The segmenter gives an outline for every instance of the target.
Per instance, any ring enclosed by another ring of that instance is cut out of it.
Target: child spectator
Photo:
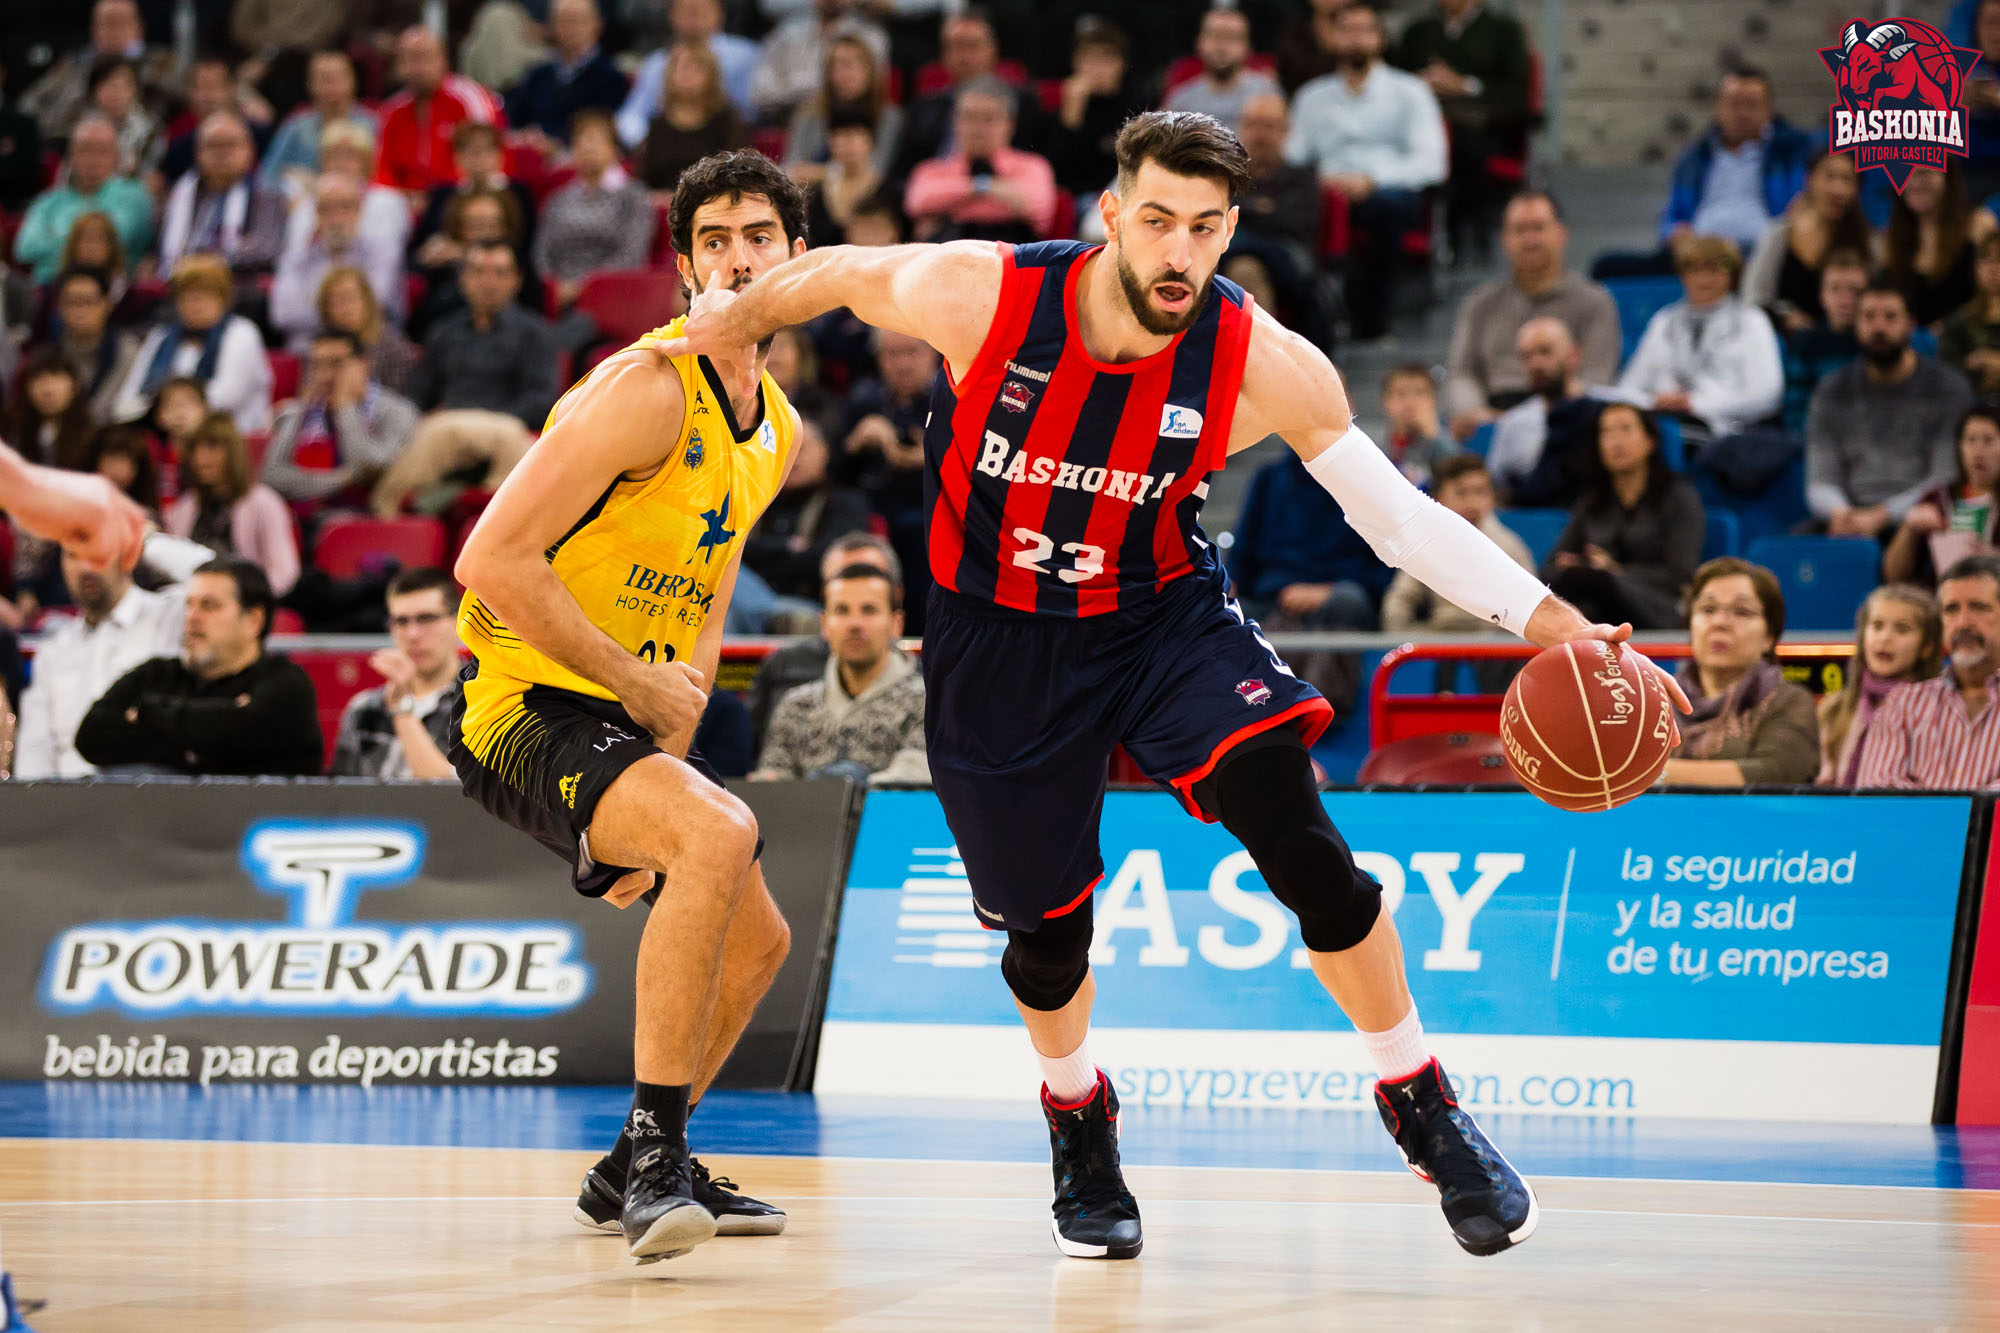
[[[157,473],[163,480],[162,508],[168,505],[180,494],[195,432],[210,412],[201,384],[192,378],[176,377],[164,382],[154,396],[144,420]]]
[[[1942,622],[1937,602],[1930,593],[1907,584],[1894,583],[1877,588],[1866,598],[1856,617],[1855,646],[1841,689],[1819,701],[1818,714],[1821,738],[1821,768],[1816,780],[1819,785],[1852,786],[1857,782],[1863,742],[1876,711],[1895,687],[1907,681],[1931,680],[1942,670]]]
[[[1412,362],[1395,366],[1384,377],[1381,388],[1382,406],[1389,427],[1381,446],[1414,485],[1427,486],[1439,463],[1459,453],[1458,447],[1441,428],[1436,384],[1427,365]]]
[[[1523,541],[1496,518],[1494,484],[1483,459],[1471,454],[1454,454],[1438,459],[1429,479],[1436,501],[1473,525],[1524,568],[1533,570],[1533,558]],[[1435,595],[1411,573],[1398,570],[1384,596],[1381,611],[1382,628],[1387,631],[1482,632],[1492,628],[1487,622]]]

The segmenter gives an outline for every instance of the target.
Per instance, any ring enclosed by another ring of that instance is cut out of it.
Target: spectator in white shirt
[[[376,137],[370,126],[356,121],[343,121],[327,126],[317,143],[322,175],[343,175],[362,183],[358,232],[376,245],[401,253],[410,241],[413,219],[408,199],[401,191],[374,182],[376,162]],[[317,225],[316,197],[309,184],[288,217],[285,246],[290,249],[307,243]],[[403,303],[400,291],[394,308],[400,309]]]
[[[1775,415],[1783,402],[1784,376],[1778,337],[1766,314],[1735,294],[1742,267],[1741,253],[1734,241],[1718,236],[1692,236],[1678,240],[1673,250],[1686,297],[1653,315],[1617,386],[1647,407],[1680,416],[1692,440],[1721,439]]]
[[[1342,10],[1334,21],[1336,72],[1310,81],[1298,91],[1292,106],[1292,128],[1284,153],[1289,160],[1314,169],[1324,184],[1346,200],[1352,236],[1347,259],[1347,298],[1355,339],[1370,342],[1386,335],[1404,234],[1420,224],[1423,191],[1444,181],[1448,170],[1444,121],[1435,94],[1420,78],[1383,64],[1384,35],[1379,12],[1359,2]]]
[[[76,729],[93,703],[126,673],[149,659],[180,654],[187,579],[214,555],[206,546],[157,532],[146,539],[143,563],[172,581],[158,592],[141,589],[115,564],[100,573],[65,552],[61,561],[64,580],[79,614],[63,620],[45,638],[36,656],[33,682],[23,695],[13,772],[18,779],[87,777],[97,771],[75,750]]]
[[[1252,47],[1249,18],[1239,9],[1210,8],[1203,17],[1194,49],[1203,69],[1200,75],[1169,90],[1162,104],[1163,109],[1200,112],[1211,116],[1235,131],[1240,131],[1244,108],[1252,97],[1280,92],[1272,74],[1246,68]]]
[[[360,231],[363,184],[353,177],[329,172],[322,175],[315,186],[315,224],[313,230],[297,237],[279,257],[270,299],[269,316],[273,327],[286,336],[293,352],[302,354],[319,325],[317,294],[326,275],[336,268],[353,267],[362,269],[378,302],[393,316],[401,309],[403,294],[402,250]]]

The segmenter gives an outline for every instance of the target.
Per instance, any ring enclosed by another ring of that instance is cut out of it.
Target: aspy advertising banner
[[[564,863],[482,812],[450,785],[146,781],[0,785],[0,1013],[0,1079],[380,1082],[622,1082],[630,1079],[635,959],[648,908],[616,909],[573,893]],[[766,783],[746,793],[766,830],[765,874],[799,941],[723,1076],[724,1086],[787,1086],[805,1051],[819,968],[816,945],[836,883],[848,802],[846,783]]]
[[[1467,1102],[1478,1107],[1578,1113],[1921,1122],[1929,1118],[1970,803],[1967,797],[1650,796],[1607,814],[1564,815],[1523,794],[1327,793],[1326,805],[1395,916],[1421,1021]],[[1354,1031],[1315,980],[1292,917],[1270,894],[1247,854],[1224,830],[1192,821],[1163,793],[1110,793],[1101,826],[1106,875],[1095,897],[1093,1052],[1127,1101],[1208,1106],[1336,1106],[1368,1103],[1374,1078]],[[880,1091],[921,1067],[932,1095],[1017,1096],[1037,1085],[1032,1054],[997,966],[1006,936],[980,928],[943,813],[927,792],[870,795],[850,868],[815,1084],[819,1091]]]

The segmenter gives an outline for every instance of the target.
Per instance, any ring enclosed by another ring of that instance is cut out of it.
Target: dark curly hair
[[[676,186],[669,214],[670,237],[677,253],[692,256],[693,244],[692,230],[694,214],[702,206],[726,195],[732,205],[751,194],[768,198],[785,232],[787,244],[806,237],[807,200],[802,188],[774,161],[756,150],[745,149],[713,154],[696,162],[681,174]]]

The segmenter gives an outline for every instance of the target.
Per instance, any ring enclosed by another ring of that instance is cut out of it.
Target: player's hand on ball
[[[1583,625],[1564,635],[1560,641],[1597,640],[1615,643],[1624,642],[1632,636],[1633,629],[1629,622],[1615,626],[1600,624]],[[1639,654],[1650,670],[1658,677],[1680,713],[1692,713],[1691,702],[1674,676],[1644,654]],[[1675,724],[1674,745],[1680,743],[1677,720]]]
[[[706,680],[702,672],[683,662],[664,662],[643,665],[636,681],[622,692],[620,698],[628,713],[654,737],[676,737],[684,733],[691,736],[698,725],[707,703]]]

